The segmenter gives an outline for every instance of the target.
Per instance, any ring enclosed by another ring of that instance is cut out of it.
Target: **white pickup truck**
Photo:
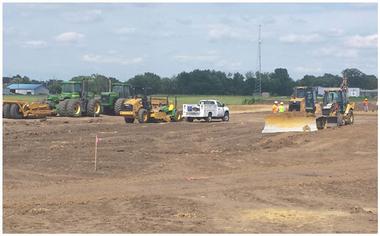
[[[183,116],[188,122],[192,122],[195,119],[199,120],[203,119],[207,121],[207,122],[211,122],[214,118],[218,119],[222,119],[224,121],[229,121],[229,108],[222,103],[216,100],[200,100],[199,104],[183,104]]]

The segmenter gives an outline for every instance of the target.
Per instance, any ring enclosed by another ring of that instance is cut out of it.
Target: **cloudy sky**
[[[3,10],[4,17],[3,40],[4,47],[3,70],[5,76],[20,74],[39,80],[55,78],[66,80],[77,75],[87,75],[98,73],[126,80],[139,73],[153,72],[161,76],[171,76],[183,71],[190,71],[194,69],[213,69],[228,72],[238,72],[257,71],[257,58],[258,25],[262,24],[262,71],[269,72],[278,67],[287,68],[293,79],[299,79],[306,74],[320,75],[326,72],[338,74],[344,69],[350,67],[358,68],[367,74],[377,74],[377,5],[373,3],[367,4],[333,4],[329,3],[299,4],[263,4],[259,3],[221,4],[139,4],[125,3],[103,4],[25,4],[5,3]]]

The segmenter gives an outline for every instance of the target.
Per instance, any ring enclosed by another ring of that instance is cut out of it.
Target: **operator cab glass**
[[[80,93],[81,91],[81,84],[77,83],[66,83],[62,84],[62,92],[65,93],[71,93],[75,92]]]
[[[299,88],[295,90],[295,96],[299,98],[304,98],[305,96],[305,89],[303,88]]]
[[[123,93],[123,86],[121,85],[114,85],[113,88],[113,92],[118,93],[120,95],[124,94]]]
[[[324,104],[328,104],[332,103],[341,102],[342,100],[341,95],[342,94],[336,91],[328,91],[330,92],[326,92],[324,98]]]

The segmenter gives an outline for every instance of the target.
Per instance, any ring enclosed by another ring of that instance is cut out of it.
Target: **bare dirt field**
[[[213,122],[136,124],[125,124],[122,117],[103,116],[99,118],[50,118],[44,121],[36,120],[4,120],[3,137],[3,232],[8,233],[234,233],[332,233],[336,232],[357,233],[377,233],[377,113],[357,113],[354,125],[308,133],[261,134],[267,112],[252,113],[254,106],[231,115],[230,122]],[[96,133],[101,139],[98,152],[98,172],[94,171],[94,145]]]

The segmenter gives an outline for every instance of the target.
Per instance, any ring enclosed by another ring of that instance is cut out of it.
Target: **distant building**
[[[378,92],[377,88],[376,90],[366,90],[362,89],[361,91],[360,89],[360,96],[364,97],[368,97],[373,98],[378,97]]]
[[[29,95],[36,95],[41,94],[46,95],[44,94],[49,94],[49,90],[42,84],[12,84],[7,86],[11,93]]]
[[[361,93],[361,89],[359,88],[348,88],[348,93],[349,97],[358,97],[362,95],[360,95]],[[324,94],[325,89],[340,89],[337,87],[327,87],[329,88],[323,87],[317,87],[317,90],[318,96],[323,96]]]

